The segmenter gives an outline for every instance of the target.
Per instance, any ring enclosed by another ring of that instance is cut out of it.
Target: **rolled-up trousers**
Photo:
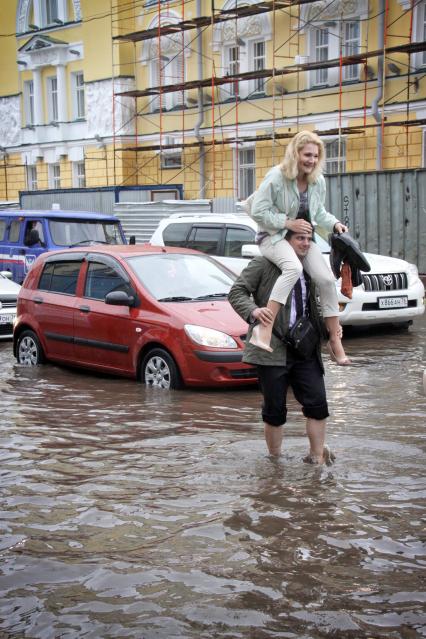
[[[313,241],[305,258],[301,263],[293,248],[285,238],[273,244],[269,235],[261,243],[259,248],[262,255],[271,261],[281,270],[281,274],[277,279],[271,292],[270,299],[284,305],[296,282],[304,269],[318,287],[323,317],[333,317],[339,315],[337,292],[334,277],[331,271],[328,267],[318,246]]]

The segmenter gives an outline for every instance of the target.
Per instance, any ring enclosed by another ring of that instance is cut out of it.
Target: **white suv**
[[[425,289],[418,275],[417,267],[401,259],[373,254],[364,253],[371,267],[371,272],[362,274],[362,284],[354,288],[352,300],[340,294],[340,279],[337,284],[340,309],[340,321],[342,325],[402,324],[407,325],[416,317],[423,314]],[[154,245],[180,246],[197,250],[209,254],[238,274],[247,263],[247,259],[259,254],[258,247],[254,244],[257,225],[247,214],[194,214],[176,213],[162,220],[150,239],[150,243]],[[330,248],[327,242],[317,235],[316,240],[324,255],[324,259],[329,263]]]

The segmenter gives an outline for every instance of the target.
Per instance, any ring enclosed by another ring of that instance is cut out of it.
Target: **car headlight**
[[[408,286],[410,286],[416,283],[419,279],[417,266],[414,264],[408,263],[407,271],[408,279]]]
[[[238,345],[232,337],[220,331],[201,326],[185,324],[184,329],[189,338],[196,343],[205,346],[219,348],[230,348],[234,349],[238,348]]]

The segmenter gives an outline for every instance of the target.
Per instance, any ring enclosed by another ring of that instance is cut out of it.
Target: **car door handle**
[[[34,299],[34,303],[38,304],[42,304],[44,300],[42,299],[44,298],[39,297],[35,297]]]
[[[81,312],[85,312],[86,313],[90,312],[90,307],[88,306],[82,305],[84,306],[80,306],[79,309]]]

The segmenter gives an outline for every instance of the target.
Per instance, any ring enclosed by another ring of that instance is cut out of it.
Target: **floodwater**
[[[277,462],[266,457],[259,414],[260,397],[257,389],[225,391],[166,391],[148,388],[132,381],[97,376],[49,365],[30,370],[14,364],[10,342],[0,344],[0,475],[1,491],[0,638],[52,638],[221,639],[426,638],[424,574],[426,565],[424,516],[426,490],[424,468],[426,401],[420,377],[425,367],[426,317],[421,318],[409,331],[379,331],[348,336],[346,350],[355,362],[351,368],[340,368],[325,358],[330,412],[328,440],[338,459],[332,468],[317,468],[300,462],[307,449],[302,416],[292,398],[283,457]]]

